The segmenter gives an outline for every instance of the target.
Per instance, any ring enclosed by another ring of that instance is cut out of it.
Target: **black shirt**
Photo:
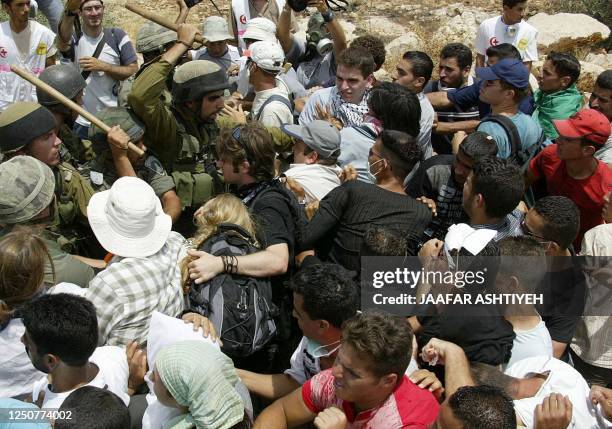
[[[424,196],[436,202],[437,216],[433,218],[427,229],[428,238],[437,238],[443,240],[449,227],[454,224],[470,222],[462,206],[462,199],[463,185],[459,185],[454,178],[453,167],[454,155],[438,155],[423,161],[407,185],[406,192],[414,198]]]
[[[334,189],[321,200],[319,209],[309,224],[305,226],[299,249],[316,249],[318,256],[322,259],[337,263],[350,270],[360,271],[360,251],[362,247],[364,234],[369,226],[374,225],[391,229],[408,238],[409,243],[418,241],[431,218],[431,213],[427,206],[408,196],[386,190],[376,185],[351,180]]]

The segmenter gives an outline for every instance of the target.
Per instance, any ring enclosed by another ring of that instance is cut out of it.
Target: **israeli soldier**
[[[56,182],[55,191],[57,206],[56,220],[50,230],[58,234],[58,242],[67,252],[76,252],[76,238],[81,237],[85,243],[87,238],[81,236],[89,230],[87,219],[87,207],[90,198],[94,192],[88,181],[69,163],[61,160],[60,155],[61,140],[57,137],[55,129],[56,125],[53,114],[46,108],[35,102],[21,102],[10,105],[0,116],[0,154],[4,161],[18,155],[29,155],[48,165],[52,170]],[[76,231],[78,226],[82,226],[82,231]]]
[[[171,174],[175,182],[177,192],[183,207],[197,208],[215,194],[223,190],[223,185],[212,178],[217,174],[214,162],[213,148],[219,133],[219,126],[231,127],[237,124],[229,120],[217,120],[218,115],[224,108],[224,91],[230,87],[226,74],[220,66],[209,61],[201,60],[188,62],[178,67],[174,73],[172,85],[172,106],[166,106],[160,97],[165,87],[166,78],[174,71],[174,66],[191,47],[198,31],[195,26],[188,24],[178,24],[176,43],[162,55],[160,60],[147,67],[135,81],[128,99],[130,106],[146,125],[147,131],[147,142],[159,157],[164,166]],[[276,136],[272,134],[279,152],[287,150],[291,145],[291,139],[284,136],[281,130],[277,129]]]
[[[55,239],[45,228],[53,221],[57,206],[57,201],[55,197],[55,178],[51,169],[43,163],[29,156],[16,156],[0,164],[0,237],[10,232],[17,227],[31,228],[43,238],[47,247],[52,264],[48,262],[45,267],[45,283],[52,285],[63,282],[73,283],[86,288],[94,275],[92,267],[62,250]]]
[[[172,87],[172,106],[166,106],[160,97],[165,87],[167,77],[174,70],[174,66],[192,46],[197,30],[195,26],[187,24],[180,24],[177,33],[178,39],[172,47],[161,56],[160,60],[147,67],[134,82],[128,101],[137,116],[143,120],[147,129],[147,142],[173,177],[178,195],[183,207],[197,208],[221,189],[216,189],[211,174],[216,171],[213,155],[214,144],[219,131],[215,119],[224,106],[224,92],[229,86],[226,74],[218,65],[208,61],[192,61],[179,66],[174,73]]]
[[[98,127],[92,124],[89,130],[89,135],[96,157],[86,167],[89,171],[90,181],[96,191],[109,189],[119,177],[128,176],[136,176],[148,183],[154,190],[161,202],[165,213],[171,216],[174,222],[178,219],[182,211],[180,201],[175,191],[175,185],[172,177],[167,174],[158,158],[144,145],[145,126],[129,109],[118,107],[111,107],[103,110],[96,116],[112,129],[108,135]],[[129,140],[145,152],[144,157],[139,157],[126,150]]]
[[[42,89],[37,86],[37,95],[38,103],[50,110],[55,118],[57,125],[57,134],[62,143],[60,147],[60,156],[62,160],[74,164],[82,164],[92,159],[93,155],[90,141],[80,139],[72,130],[74,122],[79,115],[61,103]],[[69,99],[82,107],[83,101],[83,92],[87,84],[81,75],[73,66],[66,64],[59,64],[46,68],[40,75],[40,79]]]
[[[121,107],[128,107],[128,97],[132,87],[134,79],[138,77],[147,67],[158,59],[169,47],[173,45],[176,39],[176,33],[153,22],[148,22],[138,30],[136,40],[136,51],[142,55],[144,62],[134,76],[128,79],[122,83],[118,99],[118,105]],[[171,95],[169,89],[171,85],[171,77],[167,82],[168,89],[161,94],[165,103],[171,105]]]

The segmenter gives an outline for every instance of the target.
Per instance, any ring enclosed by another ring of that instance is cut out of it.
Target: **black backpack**
[[[210,319],[223,343],[222,351],[231,357],[247,357],[260,349],[276,336],[276,326],[273,319],[278,311],[272,302],[272,287],[269,278],[257,278],[233,274],[222,273],[207,282],[198,285],[192,282],[188,294],[188,311],[198,313]],[[232,224],[222,224],[218,226],[217,232],[202,243],[198,250],[207,252],[215,256],[227,255],[242,256],[260,251],[254,244],[251,236],[240,226]]]
[[[513,121],[504,115],[491,114],[481,120],[481,123],[486,122],[493,122],[501,126],[507,134],[511,150],[511,153],[509,159],[524,171],[528,168],[529,161],[534,157],[545,147],[544,144],[546,137],[542,131],[538,142],[533,145],[526,150],[523,150],[521,143],[521,139],[517,128]]]

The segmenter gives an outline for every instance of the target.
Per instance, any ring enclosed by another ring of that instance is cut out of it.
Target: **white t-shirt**
[[[128,383],[129,371],[125,349],[114,346],[103,346],[96,349],[88,361],[94,364],[99,368],[98,373],[92,381],[86,385],[106,389],[118,395],[127,407],[131,399],[128,393]],[[45,376],[33,385],[32,396],[34,402],[37,402],[40,392],[44,391],[44,399],[41,408],[59,408],[67,397],[76,389],[70,391],[59,393],[52,392],[49,388],[47,376]]]
[[[291,164],[289,169],[283,174],[293,179],[304,189],[305,195],[305,205],[315,201],[319,201],[333,189],[341,184],[339,174],[343,171],[338,165],[331,166],[327,166],[319,164]]]
[[[417,142],[422,150],[423,160],[430,158],[433,154],[431,139],[431,136],[435,113],[433,108],[430,102],[423,92],[417,94],[421,109],[421,114],[419,123],[420,127],[420,131],[417,138]]]
[[[568,396],[573,406],[572,420],[567,429],[595,429],[608,426],[599,426],[602,418],[599,412],[589,399],[590,388],[583,377],[571,366],[560,360],[550,357],[541,356],[528,358],[517,362],[505,370],[505,374],[517,378],[523,378],[535,373],[542,374],[548,372],[548,376],[538,391],[533,397],[514,400],[515,411],[527,428],[534,428],[534,411],[537,405],[541,404],[545,397],[553,393],[557,393]]]
[[[284,124],[293,124],[293,115],[290,108],[287,105],[280,101],[272,101],[264,107],[264,104],[268,98],[274,95],[278,95],[285,98],[289,101],[289,97],[286,91],[280,87],[276,87],[271,89],[256,92],[252,107],[252,118],[256,119],[265,126],[272,127],[279,127]]]
[[[516,336],[513,343],[511,358],[505,367],[507,368],[517,362],[530,357],[541,356],[551,357],[553,355],[552,340],[549,332],[544,322],[540,319],[540,321],[534,328],[527,330],[514,330]]]
[[[0,398],[5,397],[14,397],[31,393],[32,385],[38,380],[47,376],[42,372],[37,370],[32,364],[23,344],[20,340],[26,330],[21,319],[16,319],[11,320],[7,326],[0,333]],[[65,283],[61,283],[49,289],[48,293],[70,293],[76,295],[83,296],[85,289],[73,284]]]
[[[497,16],[486,20],[481,23],[478,29],[475,41],[475,48],[477,53],[486,56],[486,51],[489,47],[504,43],[509,43],[516,47],[520,53],[523,61],[538,61],[537,44],[537,39],[538,31],[532,26],[524,21],[514,25],[516,32],[513,36],[509,35],[507,30],[509,26],[504,23],[501,16]]]
[[[84,91],[83,98],[84,107],[88,112],[96,114],[107,107],[116,107],[118,104],[117,98],[118,82],[103,71],[95,71],[90,73],[86,80],[87,86]],[[128,36],[121,30],[114,27],[113,32],[115,39],[105,42],[101,51],[98,57],[99,60],[115,66],[124,65],[128,65],[137,61],[136,54]],[[82,72],[79,63],[80,58],[93,55],[98,44],[104,36],[104,30],[99,36],[94,38],[84,34],[82,36],[75,47],[75,64],[79,72]],[[79,115],[76,122],[84,126],[89,126],[89,121]],[[117,51],[108,44],[117,42]]]
[[[209,54],[206,47],[202,47],[201,49],[190,51],[193,60],[205,60],[213,62],[221,67],[226,73],[230,66],[235,65],[240,66],[240,53],[237,47],[228,44],[227,49],[224,55],[220,57],[214,57]]]

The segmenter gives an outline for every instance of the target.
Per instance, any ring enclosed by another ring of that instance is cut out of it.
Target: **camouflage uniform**
[[[96,157],[84,167],[89,171],[89,178],[96,191],[109,189],[119,177],[116,171],[112,154],[107,141],[106,133],[93,124],[88,132]],[[147,150],[143,158],[131,164],[137,176],[149,184],[160,199],[167,192],[176,188],[172,177],[168,175],[157,157]],[[109,126],[119,125],[129,136],[131,141],[136,143],[143,138],[145,131],[144,126],[136,116],[126,108],[117,107],[103,109],[97,117]]]
[[[26,156],[16,156],[0,165],[0,237],[9,232],[16,225],[22,225],[37,228],[37,222],[32,219],[49,207],[51,216],[54,209],[54,191],[55,181],[53,173],[49,167],[34,158]],[[94,274],[93,269],[60,249],[57,243],[46,231],[42,230],[42,237],[47,246],[52,263],[48,262],[45,266],[45,281],[48,285],[67,281],[86,288]],[[48,218],[39,220],[44,223]]]
[[[136,37],[136,51],[143,55],[144,63],[135,75],[124,81],[122,83],[118,98],[118,107],[128,107],[128,97],[133,85],[134,80],[150,65],[157,61],[162,53],[166,51],[166,46],[176,41],[176,33],[153,22],[149,22],[142,26],[139,30]],[[167,84],[167,88],[162,92],[161,96],[165,104],[170,106],[172,102],[172,97],[169,90],[172,80],[170,75]]]
[[[85,235],[89,229],[87,218],[87,206],[90,198],[94,192],[88,181],[68,162],[63,161],[57,166],[52,168],[55,184],[55,191],[57,206],[56,217],[53,223],[49,226],[49,230],[57,239],[59,245],[67,252],[75,252],[78,246],[78,240],[85,242],[89,240]],[[25,148],[31,141],[55,128],[55,119],[49,110],[37,103],[26,102],[28,103],[15,103],[9,106],[0,117],[0,147],[3,157],[9,157]]]

